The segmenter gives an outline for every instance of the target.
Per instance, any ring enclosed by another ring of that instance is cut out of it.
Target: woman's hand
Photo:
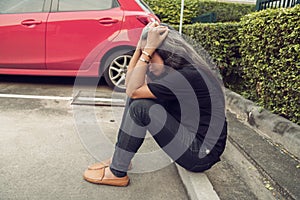
[[[146,44],[146,40],[150,27],[153,27],[158,26],[157,22],[151,22],[147,24],[143,29],[139,40],[137,45],[136,50],[138,50],[142,51],[144,48]]]
[[[146,44],[144,49],[150,54],[154,53],[154,52],[161,44],[164,41],[168,34],[168,27],[164,26],[161,26],[156,23],[152,23],[149,25],[149,29]]]

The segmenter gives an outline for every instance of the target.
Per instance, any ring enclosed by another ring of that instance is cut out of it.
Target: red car
[[[155,20],[160,21],[142,0],[83,0],[79,1],[71,0],[2,0],[0,3],[0,74],[27,75],[66,76],[86,76],[95,77],[103,74],[109,86],[113,87],[117,90],[124,90],[124,82],[126,69],[143,27],[150,22]]]

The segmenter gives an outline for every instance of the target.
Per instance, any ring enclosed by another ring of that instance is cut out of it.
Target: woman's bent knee
[[[148,99],[135,99],[133,100],[132,100],[129,106],[129,112],[130,116],[134,121],[136,123],[140,126],[147,126],[150,122],[149,111],[152,106],[156,104],[154,100]]]

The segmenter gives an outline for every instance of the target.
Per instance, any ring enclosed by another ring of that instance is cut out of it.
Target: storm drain
[[[82,105],[101,106],[107,106],[124,107],[126,102],[126,95],[122,93],[118,94],[110,94],[98,92],[93,92],[79,91],[75,96],[72,101],[71,104],[74,105]]]

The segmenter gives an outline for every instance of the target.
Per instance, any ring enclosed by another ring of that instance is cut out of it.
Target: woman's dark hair
[[[165,66],[172,68],[176,70],[180,69],[187,66],[193,66],[200,69],[199,71],[202,75],[206,74],[206,77],[213,82],[217,81],[222,85],[221,77],[217,68],[215,64],[208,59],[208,55],[204,49],[201,50],[200,54],[191,46],[181,34],[169,25],[165,24],[160,24],[160,25],[169,27],[169,31],[167,36],[160,46],[155,51],[162,57]],[[149,30],[147,27],[143,30],[141,38],[145,41],[147,39],[148,31]]]
[[[180,34],[172,27],[167,24],[162,23],[159,25],[163,26],[167,26],[169,30],[169,31],[168,35],[159,48],[156,49],[156,51],[161,57],[164,61],[164,64],[169,67],[176,69],[179,69],[189,64],[189,63],[184,57],[185,53],[182,52],[182,53],[178,51],[178,45],[181,45],[182,42]],[[146,41],[149,28],[148,30],[147,28],[143,31],[142,35],[142,39]],[[185,49],[180,49],[183,50]]]

